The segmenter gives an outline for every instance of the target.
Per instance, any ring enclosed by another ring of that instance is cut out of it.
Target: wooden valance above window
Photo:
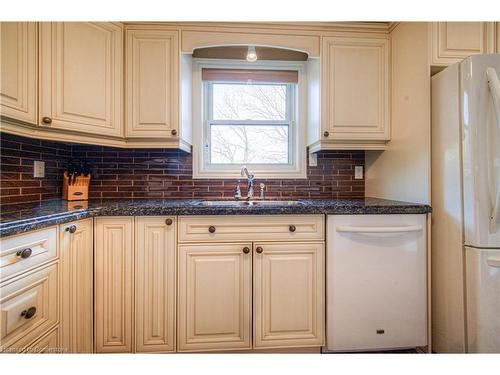
[[[202,68],[202,80],[207,81],[218,81],[241,82],[245,82],[249,81],[253,82],[272,83],[298,83],[298,71],[288,70],[281,70],[241,69],[226,69],[206,68]]]

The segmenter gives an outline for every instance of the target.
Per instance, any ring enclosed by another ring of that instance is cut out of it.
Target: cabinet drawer
[[[179,217],[179,242],[202,241],[285,241],[310,240],[322,240],[324,237],[324,220],[322,215],[284,215],[268,216],[251,215],[247,216],[201,216]]]
[[[56,226],[45,229],[31,232],[24,234],[4,238],[0,240],[0,278],[3,280],[56,258],[57,256],[57,228]]]
[[[41,353],[48,354],[57,354],[64,353],[65,349],[61,348],[59,342],[59,327],[57,327],[52,329],[47,333],[26,348],[23,352],[29,354],[37,354]]]
[[[58,277],[58,263],[48,265],[21,277],[15,278],[1,284],[0,289],[1,322],[0,327],[1,334],[0,343],[1,349],[16,350],[24,347],[52,327],[58,324],[58,305],[57,301],[58,287],[57,283]]]

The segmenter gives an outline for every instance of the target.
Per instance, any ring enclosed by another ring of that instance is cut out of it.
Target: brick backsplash
[[[237,179],[213,180],[193,180],[192,175],[192,156],[188,153],[178,150],[166,149],[123,149],[90,145],[67,145],[63,143],[37,140],[1,133],[0,163],[1,179],[1,204],[33,202],[60,197],[62,185],[61,176],[65,165],[70,158],[86,159],[93,169],[89,197],[94,199],[147,198],[212,198],[225,199],[233,197]],[[266,186],[266,198],[282,199],[297,198],[364,198],[364,180],[354,180],[354,165],[364,165],[364,151],[324,151],[318,153],[318,162],[316,167],[308,167],[308,179],[260,179],[256,175],[256,183],[264,182]],[[45,179],[33,178],[33,160],[42,160],[46,162],[46,175]],[[241,179],[242,192],[246,193],[246,181]]]

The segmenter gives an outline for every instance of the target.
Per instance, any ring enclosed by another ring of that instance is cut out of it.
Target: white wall
[[[392,89],[391,112],[391,140],[386,151],[366,151],[366,196],[392,199],[423,203],[430,203],[430,70],[428,56],[428,28],[427,23],[405,22],[397,25],[391,33],[392,72],[391,81]]]

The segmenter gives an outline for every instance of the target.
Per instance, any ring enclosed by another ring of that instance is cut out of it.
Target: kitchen
[[[377,22],[371,21],[263,22],[144,21],[116,21],[1,21],[0,139],[1,143],[0,299],[2,314],[1,353],[100,353],[321,354],[320,358],[337,358],[348,353],[500,353],[500,263],[497,212],[498,203],[500,102],[500,21],[464,22]]]

